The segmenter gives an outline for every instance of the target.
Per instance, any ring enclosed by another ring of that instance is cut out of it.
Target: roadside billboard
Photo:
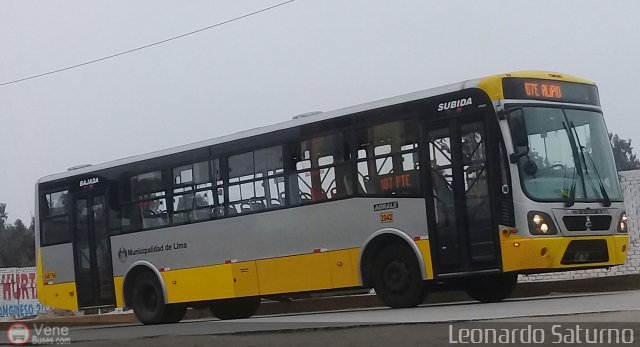
[[[24,268],[0,268],[0,282],[2,286],[2,293],[0,296],[0,318],[20,318],[36,316],[46,311],[47,307],[39,303],[37,294],[36,283],[36,267],[26,267]]]

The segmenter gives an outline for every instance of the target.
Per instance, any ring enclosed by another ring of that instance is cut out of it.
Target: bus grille
[[[607,262],[609,259],[606,240],[598,239],[600,240],[574,240],[570,242],[561,261],[561,264],[566,265],[575,264],[590,263]]]
[[[612,218],[610,215],[597,215],[591,216],[581,215],[579,216],[564,216],[563,221],[567,230],[570,231],[584,231],[588,230],[597,231],[605,231],[609,230],[611,224]],[[587,216],[592,225],[587,230]]]

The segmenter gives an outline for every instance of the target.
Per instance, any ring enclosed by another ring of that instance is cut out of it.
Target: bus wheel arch
[[[373,234],[365,245],[361,258],[361,268],[363,285],[374,288],[377,296],[385,305],[394,308],[403,308],[414,307],[423,302],[426,295],[424,264],[421,254],[417,246],[409,236],[396,229],[386,229]]]
[[[168,304],[167,299],[166,288],[159,272],[153,265],[147,262],[141,262],[131,266],[130,270],[126,273],[123,285],[123,291],[125,306],[133,308],[134,314],[139,321],[144,324],[151,324],[174,323],[180,321],[185,315],[187,306],[184,304]]]
[[[366,287],[372,287],[372,277],[373,265],[375,257],[385,246],[393,244],[400,244],[408,247],[412,249],[420,268],[421,276],[423,280],[427,280],[424,261],[421,252],[409,235],[397,229],[389,228],[379,230],[368,237],[362,248],[359,265],[362,285]]]
[[[159,270],[152,264],[146,261],[139,261],[132,264],[127,271],[124,276],[123,287],[122,289],[124,305],[126,307],[132,307],[132,292],[135,282],[135,278],[145,272],[149,272],[155,275],[162,289],[162,293],[164,298],[164,303],[167,304],[167,294],[166,287]]]

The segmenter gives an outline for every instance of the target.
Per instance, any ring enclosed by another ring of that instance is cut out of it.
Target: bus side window
[[[122,204],[122,227],[124,232],[128,232],[168,225],[169,221],[167,209],[165,186],[162,171],[158,170],[131,177],[126,181],[123,190],[128,193],[128,198],[132,200]]]
[[[282,146],[275,146],[228,157],[229,173],[229,208],[230,214],[252,212],[277,208],[285,205],[285,191],[283,161]]]
[[[194,221],[207,220],[223,214],[222,209],[218,208],[220,196],[217,186],[221,183],[219,176],[218,163],[218,159],[215,159],[212,166],[210,161],[204,161],[192,164],[181,166],[173,169],[173,207],[172,218],[173,224],[180,224],[189,223]],[[215,177],[211,177],[211,170],[213,166]],[[214,195],[214,188],[216,192]]]
[[[41,242],[43,246],[68,242],[70,242],[68,204],[68,190],[44,194],[41,198],[41,217],[42,221]]]
[[[417,127],[413,121],[399,121],[374,126],[356,131],[357,157],[358,187],[359,193],[367,195],[376,194],[408,194],[414,192],[418,192],[420,188],[418,152]]]
[[[342,133],[338,134],[319,137],[303,141],[292,148],[292,161],[295,165],[295,172],[289,176],[289,184],[291,191],[291,204],[301,204],[329,200],[352,195],[351,188],[351,167],[347,157],[348,152]]]

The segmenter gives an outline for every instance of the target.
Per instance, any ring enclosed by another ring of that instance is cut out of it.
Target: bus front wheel
[[[381,249],[376,255],[373,264],[372,278],[373,286],[378,297],[385,305],[394,308],[403,308],[414,307],[422,303],[426,295],[426,289],[422,278],[419,264],[412,249],[407,246],[400,244],[392,244]]]
[[[217,300],[211,303],[210,310],[213,316],[219,319],[223,320],[238,319],[249,318],[257,312],[261,301],[260,297],[243,297],[241,298],[236,298]]]
[[[478,301],[485,303],[493,303],[502,301],[508,297],[512,293],[516,286],[517,282],[517,274],[511,273],[501,273],[503,274],[481,276],[470,278],[467,284],[467,292],[470,297]]]
[[[186,306],[182,304],[165,304],[162,288],[155,275],[149,272],[144,272],[136,276],[132,291],[132,305],[134,314],[139,321],[144,324],[175,323],[181,321],[186,312]]]

